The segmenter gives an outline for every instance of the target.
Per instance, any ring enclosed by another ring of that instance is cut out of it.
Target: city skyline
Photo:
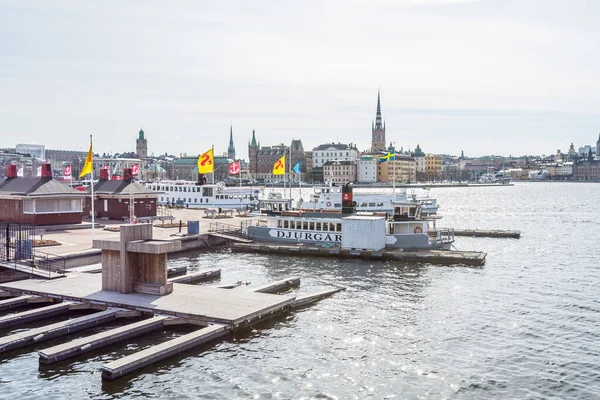
[[[180,1],[166,5],[111,2],[96,4],[33,1],[3,3],[0,17],[5,35],[0,40],[4,63],[0,64],[0,105],[4,143],[0,147],[11,147],[18,143],[40,143],[49,148],[86,149],[89,134],[93,134],[95,153],[134,151],[136,134],[142,126],[148,139],[148,154],[200,153],[213,144],[219,153],[226,151],[232,123],[236,149],[241,158],[254,129],[262,145],[289,143],[295,138],[301,138],[307,150],[326,142],[356,143],[360,151],[369,149],[379,87],[387,142],[394,142],[397,148],[414,149],[418,143],[425,152],[458,155],[463,149],[468,156],[546,154],[595,143],[600,127],[600,81],[596,74],[599,6],[580,1],[548,1],[542,9],[537,2],[419,0],[358,2],[311,2],[292,4],[277,2],[211,4]]]

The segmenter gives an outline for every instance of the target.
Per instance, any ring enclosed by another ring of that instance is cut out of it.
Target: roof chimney
[[[52,178],[52,171],[51,164],[49,163],[45,163],[41,165],[41,177],[50,178]]]
[[[108,169],[103,168],[101,169],[100,170],[100,175],[99,179],[102,181],[104,181],[108,180],[109,173]]]
[[[17,176],[17,166],[13,164],[7,166],[6,177],[8,179],[16,178]]]
[[[133,177],[132,168],[125,168],[124,171],[123,176],[123,180],[132,181],[133,179]]]

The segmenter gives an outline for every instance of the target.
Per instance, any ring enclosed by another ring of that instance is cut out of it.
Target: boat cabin
[[[421,210],[422,206],[418,203],[392,202],[393,211],[392,218],[395,221],[399,221],[419,219],[421,216]]]
[[[265,215],[281,215],[285,212],[292,211],[292,199],[268,199],[266,200],[260,200],[258,206],[258,213]]]

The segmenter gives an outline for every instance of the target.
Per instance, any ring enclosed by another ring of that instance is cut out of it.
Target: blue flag
[[[392,153],[388,152],[386,155],[382,156],[379,158],[380,162],[393,161],[395,160],[395,156],[394,153]]]
[[[302,173],[301,172],[301,168],[300,159],[293,168],[293,171],[298,174]]]

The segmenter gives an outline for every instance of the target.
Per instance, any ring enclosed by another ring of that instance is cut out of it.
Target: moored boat
[[[268,207],[269,200],[260,201],[264,207],[262,212],[253,213],[243,227],[248,237],[258,241],[292,243],[303,243],[327,246],[339,246],[343,248],[380,250],[384,248],[419,249],[450,249],[454,239],[451,230],[438,231],[435,237],[429,238],[428,231],[430,223],[435,224],[435,220],[422,218],[422,206],[418,203],[405,201],[392,203],[392,213],[361,212],[353,213],[351,197],[340,212],[323,210],[319,211],[307,209],[295,210],[286,210],[287,204],[279,200],[273,200],[274,204]],[[276,212],[264,211],[275,208]]]
[[[227,187],[224,183],[220,182],[215,184],[202,184],[192,181],[159,181],[155,182],[147,182],[143,183],[146,187],[159,192],[163,192],[158,196],[157,203],[167,205],[176,205],[191,208],[207,208],[214,207],[240,209],[249,209],[258,202],[259,190],[249,187]]]

